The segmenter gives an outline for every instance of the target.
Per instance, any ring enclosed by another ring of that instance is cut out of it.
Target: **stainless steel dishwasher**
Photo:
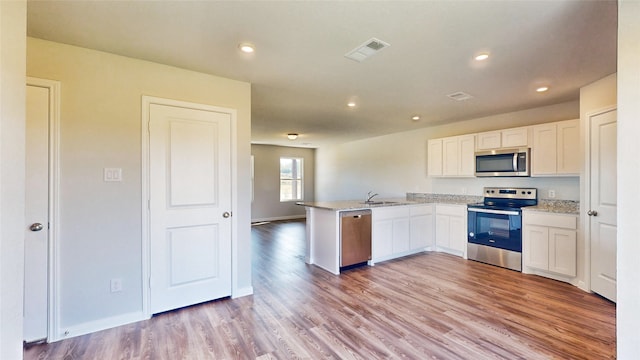
[[[352,211],[340,211],[341,225],[341,244],[340,267],[344,267],[365,262],[371,259],[371,210],[356,210]]]

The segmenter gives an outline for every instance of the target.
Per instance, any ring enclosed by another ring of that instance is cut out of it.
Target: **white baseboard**
[[[306,214],[302,214],[298,215],[283,216],[277,217],[262,218],[252,219],[251,222],[253,223],[258,222],[269,221],[290,220],[298,219],[302,219],[306,218]]]
[[[140,311],[97,320],[79,324],[69,327],[58,329],[57,333],[47,341],[52,342],[83,335],[100,331],[132,323],[150,319],[141,311]]]
[[[253,288],[252,286],[248,286],[248,287],[239,288],[234,290],[232,294],[232,299],[233,299],[246,296],[253,295]]]

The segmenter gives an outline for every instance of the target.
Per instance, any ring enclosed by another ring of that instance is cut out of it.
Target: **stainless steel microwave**
[[[530,148],[515,148],[513,149],[501,149],[478,152],[475,153],[475,177],[525,177],[530,176]]]

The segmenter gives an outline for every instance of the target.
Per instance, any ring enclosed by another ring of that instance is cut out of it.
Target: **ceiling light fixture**
[[[255,52],[255,47],[253,44],[247,43],[242,43],[238,46],[241,51],[245,53],[251,53]]]
[[[489,54],[487,53],[481,53],[475,56],[475,60],[479,61],[483,61],[489,58]]]
[[[541,86],[536,89],[536,91],[540,93],[545,92],[549,90],[549,87],[547,86]]]
[[[415,114],[412,118],[413,121],[416,121],[420,120],[420,116],[416,115]]]
[[[286,135],[289,140],[296,140],[298,138],[298,134],[296,133],[290,133]]]
[[[352,108],[356,106],[356,103],[354,102],[350,102],[346,104],[348,105],[347,106]]]

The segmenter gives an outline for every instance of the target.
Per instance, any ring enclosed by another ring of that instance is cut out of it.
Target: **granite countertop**
[[[369,209],[383,207],[395,206],[412,205],[419,204],[419,202],[408,200],[404,198],[393,198],[391,199],[375,199],[371,204],[367,204],[362,200],[353,200],[331,201],[309,202],[297,202],[296,204],[301,206],[319,208],[336,211]]]
[[[532,206],[524,207],[522,211],[533,211],[555,213],[567,214],[574,215],[578,215],[580,210],[579,202],[570,200],[539,200],[538,205],[536,206]]]
[[[297,205],[326,209],[336,211],[369,209],[382,207],[426,204],[435,203],[465,205],[471,203],[482,202],[482,196],[439,194],[407,193],[406,198],[402,198],[374,199],[374,203],[370,204],[365,204],[363,200],[324,201],[316,202],[298,202]]]
[[[482,202],[483,196],[443,194],[419,193],[407,193],[406,198],[398,198],[374,199],[374,203],[369,204],[365,204],[363,200],[322,201],[318,202],[298,202],[297,205],[308,207],[312,207],[336,211],[355,210],[369,209],[383,207],[412,205],[438,203],[439,204],[448,204],[463,205]],[[539,200],[538,205],[534,206],[524,207],[523,211],[532,211],[574,215],[578,215],[580,209],[578,201],[568,200]]]

